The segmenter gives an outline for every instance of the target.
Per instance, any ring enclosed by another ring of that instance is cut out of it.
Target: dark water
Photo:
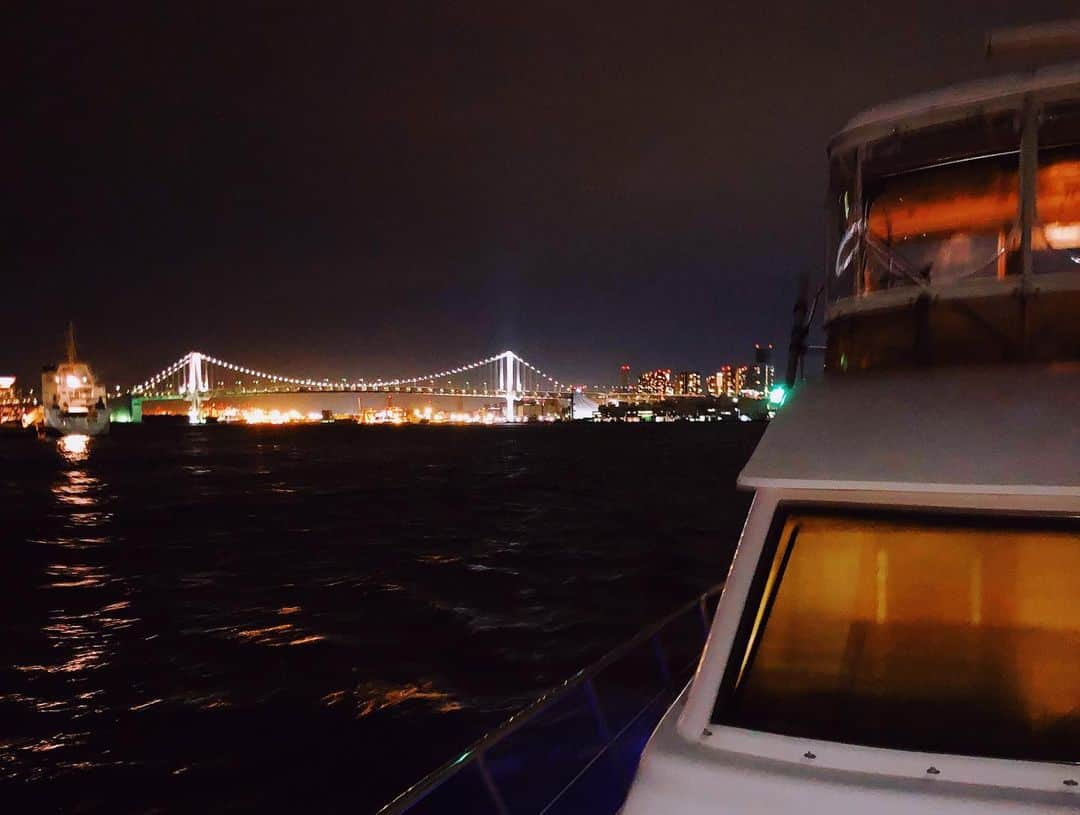
[[[486,428],[317,426],[282,428],[122,426],[81,453],[31,439],[0,438],[0,513],[4,562],[0,580],[0,811],[140,812],[281,810],[370,812],[538,694],[699,591],[723,578],[749,501],[732,484],[761,432],[757,426],[671,424]]]

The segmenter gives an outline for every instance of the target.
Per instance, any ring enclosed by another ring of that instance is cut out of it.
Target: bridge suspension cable
[[[189,352],[142,383],[133,387],[133,392],[138,393],[153,390],[155,386],[168,379],[189,364],[191,352]]]
[[[132,392],[140,394],[158,391],[161,385],[176,377],[175,390],[171,387],[165,392],[181,394],[190,392],[211,390],[214,379],[209,370],[209,365],[267,383],[304,388],[359,390],[384,389],[413,386],[445,380],[491,366],[486,383],[492,385],[491,391],[502,393],[516,393],[561,392],[563,388],[561,382],[510,350],[481,360],[424,375],[398,378],[350,379],[343,377],[339,379],[295,377],[272,373],[231,362],[192,350],[135,387]]]

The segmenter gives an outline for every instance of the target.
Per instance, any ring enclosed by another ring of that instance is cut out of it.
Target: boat
[[[755,495],[727,579],[697,605],[708,632],[691,676],[686,670],[686,608],[570,680],[392,802],[383,812],[610,813],[645,815],[716,813],[1048,813],[1080,810],[1080,285],[1080,62],[982,80],[874,108],[853,118],[829,143],[828,248],[824,283],[795,312],[813,315],[824,300],[825,376],[794,384],[737,481]],[[797,372],[809,329],[801,315],[791,336]],[[651,668],[655,683],[638,693],[635,687]]]
[[[69,326],[67,341],[67,361],[42,368],[42,382],[43,428],[46,433],[63,436],[72,435],[96,436],[108,433],[110,423],[105,386],[97,382],[88,364],[77,359],[75,346],[73,326]]]

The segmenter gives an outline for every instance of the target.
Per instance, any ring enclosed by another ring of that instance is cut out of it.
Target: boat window
[[[1045,109],[1039,135],[1040,147],[1036,202],[1036,219],[1032,229],[1033,273],[1038,274],[1065,272],[1080,272],[1080,108],[1073,104],[1064,106],[1053,106]]]
[[[793,508],[780,510],[732,654],[713,716],[718,723],[786,735],[908,750],[1034,760],[1074,762],[1080,760],[1080,526],[1072,520],[833,511]]]
[[[1009,273],[1019,273],[1019,262],[1011,262],[1020,246],[1018,154],[964,161],[893,176],[879,181],[869,204],[860,285],[862,294],[903,286],[949,285],[972,278],[1003,278]]]
[[[864,145],[861,167],[838,173],[838,162],[844,156],[834,155],[829,197],[830,234],[828,238],[831,300],[901,287],[949,285],[973,278],[1000,278],[1020,272],[1019,183],[1020,122],[1014,111],[943,126],[903,131]],[[858,211],[840,210],[839,200],[852,188],[857,174],[861,175],[861,201],[851,203]]]

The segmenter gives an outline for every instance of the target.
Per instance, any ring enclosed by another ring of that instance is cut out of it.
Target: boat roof
[[[739,478],[740,487],[861,490],[1018,495],[1080,496],[1080,423],[1076,419],[1076,405],[1080,403],[1080,363],[1042,365],[997,365],[981,367],[924,369],[829,376],[800,386],[771,424]]]
[[[1041,68],[1032,72],[1016,73],[966,82],[874,106],[852,117],[834,138],[833,143],[855,130],[887,126],[897,126],[906,121],[930,114],[938,114],[945,118],[962,118],[988,102],[1032,93],[1057,91],[1080,85],[1080,61]]]

